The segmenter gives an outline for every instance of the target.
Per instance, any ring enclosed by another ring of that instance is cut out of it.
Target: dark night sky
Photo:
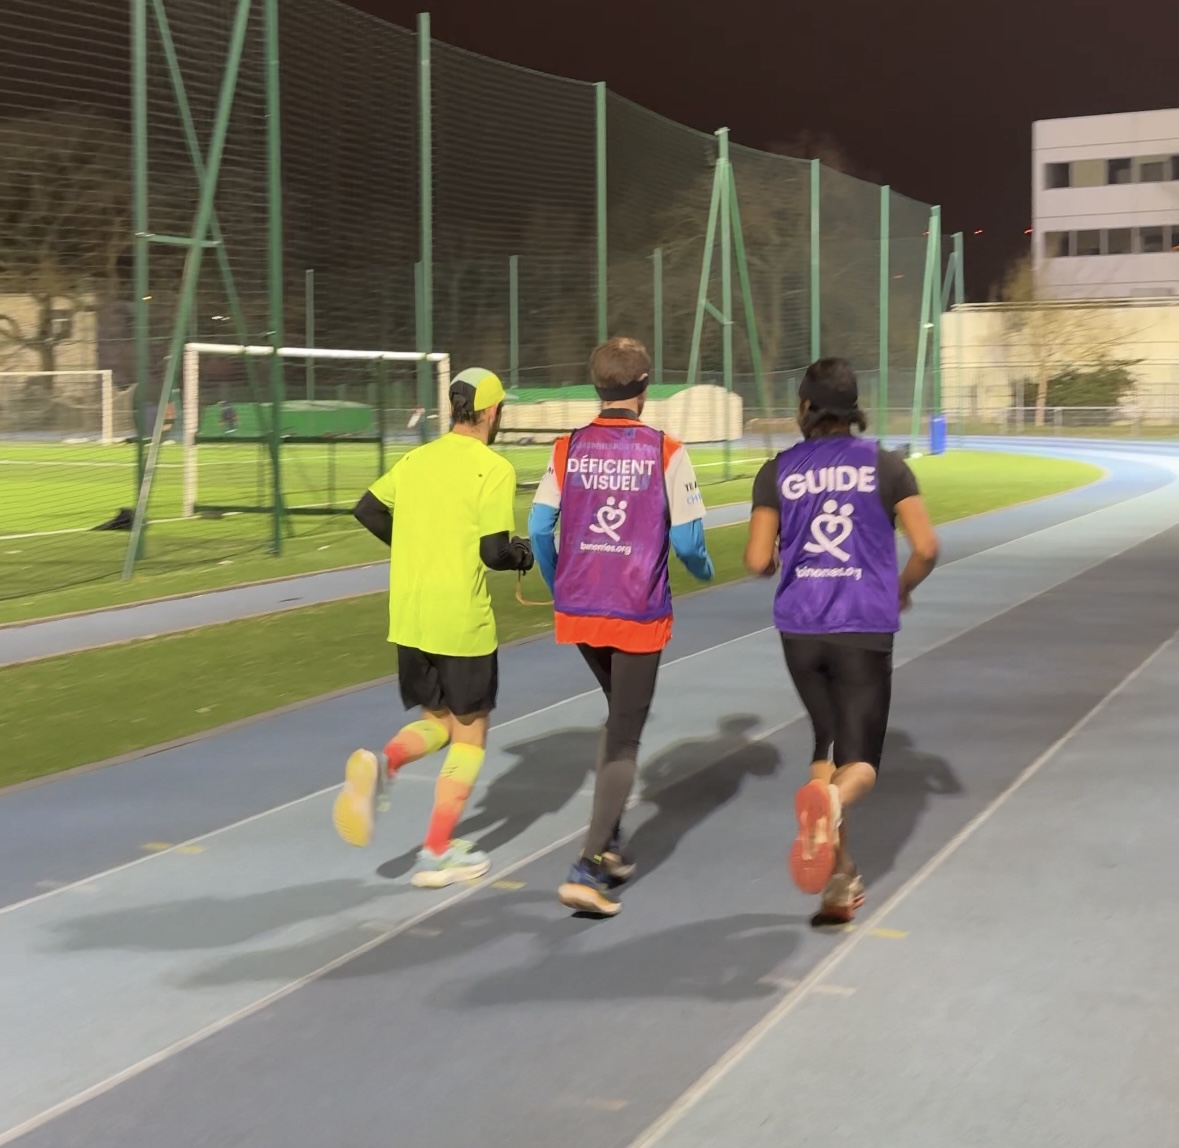
[[[978,299],[1024,245],[1030,212],[1030,139],[1034,119],[1179,106],[1179,4],[1174,0],[995,0],[980,5],[920,0],[825,0],[803,4],[779,0],[635,0],[578,5],[541,0],[435,0],[429,7],[434,38],[513,63],[581,80],[604,81],[617,93],[701,131],[728,125],[735,141],[759,148],[807,129],[835,136],[856,164],[873,171],[903,194],[944,207],[946,231],[966,230],[968,289]],[[404,0],[346,0],[353,6],[411,28],[425,4]]]

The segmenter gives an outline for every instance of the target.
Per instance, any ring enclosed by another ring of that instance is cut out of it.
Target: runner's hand
[[[521,537],[513,537],[510,544],[516,559],[516,569],[522,573],[528,573],[534,565],[534,557],[531,545],[529,540]]]
[[[906,612],[912,607],[911,592],[902,586],[899,593],[899,601],[901,612]]]

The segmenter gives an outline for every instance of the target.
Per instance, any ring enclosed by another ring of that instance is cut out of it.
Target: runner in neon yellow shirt
[[[513,536],[516,475],[507,459],[488,448],[498,432],[505,392],[497,375],[474,367],[459,374],[450,387],[452,430],[405,455],[363,495],[354,512],[359,521],[390,548],[389,641],[397,647],[400,694],[406,710],[421,708],[421,717],[403,728],[384,748],[385,770],[371,751],[359,749],[348,759],[345,784],[333,808],[336,830],[349,844],[366,845],[371,840],[379,795],[404,765],[450,746],[437,783],[434,809],[412,882],[422,887],[439,887],[485,875],[491,860],[471,844],[452,838],[484,759],[489,716],[496,705],[498,690],[498,639],[485,570],[530,570],[533,560],[529,541]]]

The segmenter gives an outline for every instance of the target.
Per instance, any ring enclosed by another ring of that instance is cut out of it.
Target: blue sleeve
[[[555,530],[559,513],[556,508],[541,504],[534,503],[529,513],[528,530],[537,568],[550,591],[553,591],[557,558],[557,551],[555,541]]]
[[[703,520],[698,518],[686,523],[672,526],[670,530],[670,542],[677,557],[694,577],[700,581],[711,581],[714,575],[714,568],[706,546]]]

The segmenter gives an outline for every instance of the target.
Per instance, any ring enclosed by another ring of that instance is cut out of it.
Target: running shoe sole
[[[565,883],[558,888],[558,896],[561,903],[568,908],[578,911],[608,917],[616,915],[622,908],[620,903],[609,899],[590,886],[573,883]]]
[[[469,865],[453,866],[435,870],[421,870],[412,875],[410,883],[419,888],[444,888],[459,882],[476,880],[487,874],[491,867],[491,859]]]
[[[346,766],[344,786],[335,801],[333,809],[333,822],[338,835],[348,844],[359,847],[368,846],[372,837],[374,821],[374,808],[380,780],[380,769],[376,756],[367,750],[357,750],[349,758]]]
[[[825,782],[814,780],[802,787],[796,794],[795,808],[799,826],[799,832],[790,850],[789,865],[793,879],[800,890],[808,894],[817,895],[823,892],[834,871],[835,859],[835,842],[834,809],[829,787]]]

